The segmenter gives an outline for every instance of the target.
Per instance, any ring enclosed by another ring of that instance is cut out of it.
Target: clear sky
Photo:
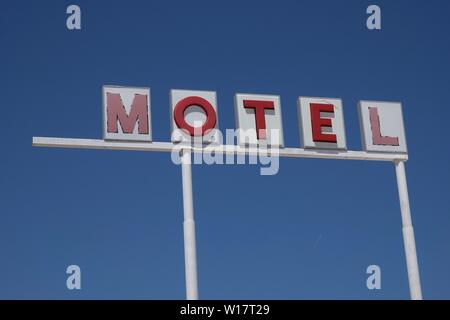
[[[296,105],[298,95],[343,98],[347,143],[350,150],[362,150],[356,104],[360,100],[402,101],[410,161],[406,166],[424,298],[450,299],[450,153],[448,136],[450,68],[450,1],[368,1],[364,0],[264,1],[6,1],[0,7],[0,91],[2,146],[0,161],[0,298],[181,299],[185,297],[182,217],[181,168],[170,161],[170,154],[115,151],[32,148],[32,136],[102,138],[101,87],[106,84],[150,87],[152,91],[152,124],[154,141],[170,141],[169,90],[173,88],[217,91],[220,129],[235,128],[234,93],[242,92],[280,95],[286,146],[295,147],[300,144]],[[260,176],[258,165],[194,165],[193,176],[200,298],[208,299],[409,299],[409,293],[394,165],[389,163],[283,158],[277,176]],[[382,30],[372,32],[366,28],[366,7],[378,3],[382,14]],[[66,7],[78,3],[82,14],[82,30],[70,31],[66,28]],[[82,290],[66,289],[66,267],[72,264],[81,266]],[[366,289],[366,267],[373,264],[381,266],[381,290]]]

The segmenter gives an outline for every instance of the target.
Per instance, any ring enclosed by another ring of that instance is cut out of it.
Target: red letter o
[[[186,129],[191,136],[199,135],[203,136],[207,131],[212,129],[215,127],[217,119],[215,110],[209,102],[205,99],[201,97],[197,96],[192,96],[181,99],[176,105],[174,109],[174,118],[176,125],[181,129]],[[195,106],[194,105],[202,108],[206,116],[206,120],[200,129],[195,128],[187,123],[184,116],[185,111],[191,106]]]

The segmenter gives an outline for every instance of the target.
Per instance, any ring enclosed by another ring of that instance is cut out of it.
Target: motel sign
[[[152,142],[151,121],[151,97],[149,88],[138,88],[103,86],[103,140],[145,141]],[[215,91],[170,90],[170,101],[172,142],[190,142],[198,138],[207,143],[218,143],[218,107]],[[273,95],[235,94],[235,110],[239,145],[284,147],[280,96]],[[340,98],[299,97],[297,103],[302,145],[305,149],[347,150],[345,132],[343,104]],[[361,101],[358,106],[362,139],[364,150],[397,153],[407,153],[406,140],[404,130],[401,104],[393,102]]]
[[[302,147],[298,148],[286,147],[284,142],[280,96],[274,95],[250,94],[237,93],[234,98],[237,135],[237,144],[222,144],[216,91],[170,90],[170,120],[172,133],[170,142],[156,142],[152,140],[152,129],[151,96],[149,88],[104,86],[102,94],[103,128],[103,139],[90,139],[33,137],[33,146],[94,149],[128,150],[172,152],[176,146],[181,147],[181,155],[184,219],[183,223],[185,262],[186,297],[190,300],[198,299],[196,244],[193,200],[192,191],[191,153],[205,153],[207,147],[217,154],[236,155],[256,155],[262,150],[275,150],[275,155],[283,157],[386,161],[393,162],[395,166],[402,219],[402,229],[411,299],[422,299],[421,289],[414,233],[410,210],[404,162],[408,159],[401,104],[397,102],[359,101],[358,110],[363,151],[347,150],[343,104],[340,98],[302,97],[297,98],[298,122]]]

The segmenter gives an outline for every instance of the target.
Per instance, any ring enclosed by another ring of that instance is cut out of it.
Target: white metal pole
[[[404,161],[395,161],[396,174],[401,211],[402,221],[402,227],[405,251],[407,268],[411,300],[422,300],[422,296],[418,264],[414,233],[410,209]]]
[[[196,251],[196,239],[195,232],[194,211],[193,206],[192,183],[191,160],[191,151],[183,149],[182,152],[182,180],[183,196],[184,218],[183,226],[184,232],[185,269],[186,287],[186,300],[198,300],[197,264]]]

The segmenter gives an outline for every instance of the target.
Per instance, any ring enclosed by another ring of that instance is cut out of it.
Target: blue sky
[[[106,84],[150,87],[152,91],[152,124],[154,141],[170,140],[169,90],[173,88],[217,91],[220,129],[235,128],[233,97],[236,92],[280,94],[286,146],[295,147],[300,144],[296,105],[297,96],[337,97],[343,99],[348,149],[362,150],[356,105],[359,100],[402,101],[410,161],[406,165],[424,299],[450,299],[450,152],[448,141],[450,50],[449,1],[321,1],[77,1],[7,1],[0,10],[1,69],[2,153],[0,160],[0,299],[30,299],[185,299],[182,217],[181,168],[171,163],[169,154],[88,150],[43,149],[31,147],[31,136],[102,138],[101,87]],[[281,159],[278,175],[260,177],[258,166],[193,166],[193,174],[200,298],[211,299],[408,299],[409,295],[394,164],[313,159]],[[382,31],[369,31],[366,27],[366,7],[377,3],[382,9]],[[66,30],[66,7],[74,2],[82,8],[82,30]],[[82,271],[82,289],[70,291],[66,288],[66,266],[77,263]],[[382,267],[381,291],[366,289],[366,267],[372,264]]]

